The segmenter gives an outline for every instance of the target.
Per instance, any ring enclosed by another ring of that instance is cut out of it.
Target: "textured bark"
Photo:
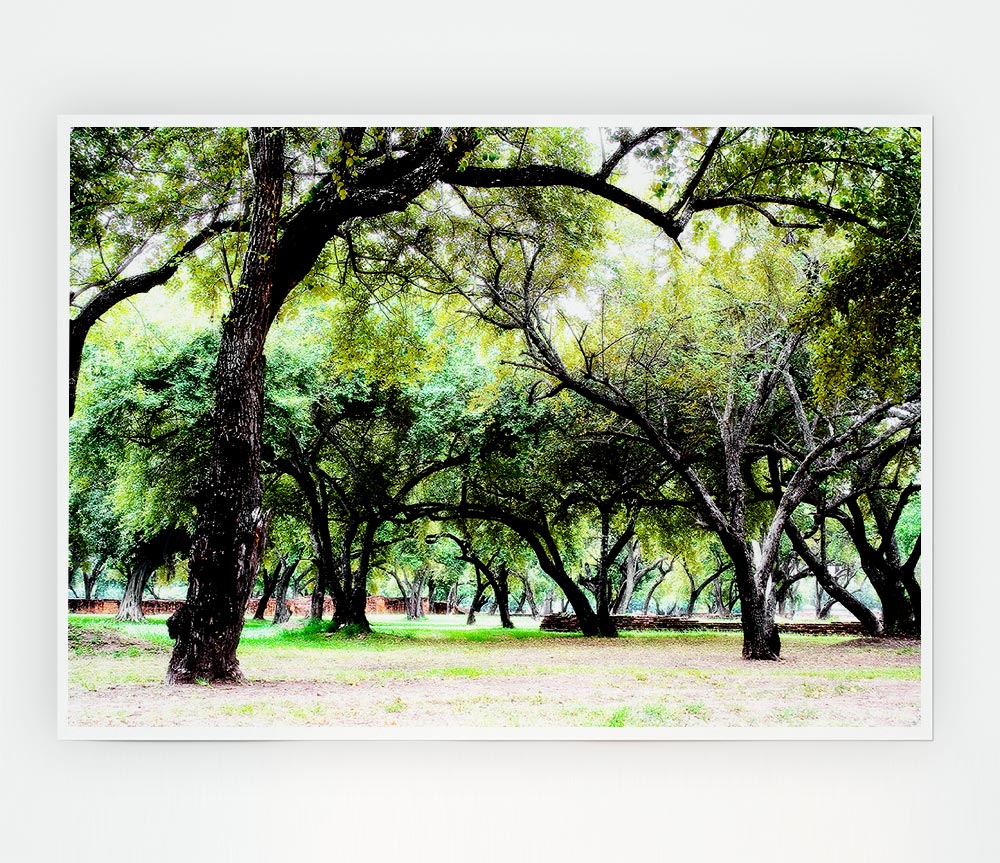
[[[260,458],[263,421],[264,345],[270,323],[277,225],[282,202],[284,134],[278,129],[250,129],[250,145],[255,185],[248,246],[240,283],[233,299],[233,306],[224,323],[216,371],[216,393],[212,449],[207,486],[200,502],[190,565],[187,603],[168,620],[168,632],[176,642],[166,675],[167,683],[192,683],[200,680],[245,683],[236,653],[243,626],[246,603],[256,577],[265,543],[267,520],[261,506]]]
[[[723,537],[723,544],[733,563],[734,574],[739,594],[743,635],[743,658],[751,660],[780,660],[781,643],[775,620],[775,597],[769,570],[765,570],[760,562],[755,560],[755,553],[750,544],[734,537]]]
[[[146,584],[154,569],[148,560],[140,560],[130,571],[125,590],[115,620],[134,622],[141,622],[145,621],[141,603]]]

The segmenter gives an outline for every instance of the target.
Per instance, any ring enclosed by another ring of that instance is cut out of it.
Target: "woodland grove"
[[[857,618],[872,637],[920,634],[920,459],[921,141],[919,128],[634,128],[80,128],[72,130],[70,161],[70,575],[91,584],[112,565],[129,575],[123,606],[137,604],[152,573],[163,566],[184,567],[188,598],[167,624],[174,645],[167,682],[244,681],[236,655],[248,600],[256,587],[283,599],[298,562],[309,559],[315,617],[328,594],[335,608],[332,626],[368,632],[365,605],[374,586],[388,577],[411,603],[453,593],[461,573],[472,573],[472,614],[490,593],[506,626],[513,593],[535,606],[538,592],[559,594],[586,636],[615,637],[615,615],[648,607],[660,583],[685,573],[690,611],[703,591],[739,612],[746,660],[777,660],[782,649],[774,617],[805,576]],[[140,297],[160,300],[158,317],[135,324]]]

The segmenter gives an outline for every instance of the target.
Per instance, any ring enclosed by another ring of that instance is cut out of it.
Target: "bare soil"
[[[553,637],[485,642],[409,639],[375,649],[364,641],[336,648],[246,644],[241,650],[241,664],[252,686],[163,686],[161,682],[169,652],[166,646],[103,631],[76,636],[69,660],[69,723],[78,726],[179,726],[280,727],[289,726],[546,727],[601,726],[814,727],[906,727],[920,720],[920,642],[798,637],[784,639],[784,662],[752,663],[741,660],[739,634],[622,637],[616,640]]]

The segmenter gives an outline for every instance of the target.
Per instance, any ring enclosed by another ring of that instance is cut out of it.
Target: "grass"
[[[503,630],[495,617],[483,615],[469,628],[459,616],[407,620],[401,615],[372,617],[373,633],[328,632],[326,623],[247,621],[238,653],[253,687],[161,687],[171,644],[163,617],[132,625],[97,615],[71,615],[69,621],[70,722],[87,725],[224,725],[257,726],[334,725],[664,727],[906,725],[919,719],[919,647],[872,643],[836,636],[797,636],[784,639],[786,663],[743,662],[739,632],[630,631],[614,641],[541,631],[529,619],[518,619],[515,630]]]

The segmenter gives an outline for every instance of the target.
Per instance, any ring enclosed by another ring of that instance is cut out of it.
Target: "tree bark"
[[[734,574],[739,594],[743,635],[743,658],[751,660],[780,660],[781,643],[775,620],[775,598],[770,573],[754,559],[756,555],[751,545],[742,539],[729,536],[723,538],[723,544],[733,563]]]
[[[270,323],[278,217],[281,209],[284,171],[284,135],[281,129],[257,128],[249,131],[251,155],[255,186],[249,238],[240,285],[234,294],[232,309],[224,322],[216,371],[216,393],[212,447],[207,486],[199,506],[189,570],[188,601],[168,620],[168,633],[176,641],[165,678],[167,683],[193,683],[197,681],[246,683],[236,654],[243,625],[248,595],[255,581],[266,538],[267,518],[261,507],[262,488],[260,470],[263,423],[264,345]]]
[[[643,604],[642,613],[647,614],[655,592],[665,579],[667,574],[673,569],[672,563],[668,569],[661,572],[660,576],[656,578],[647,591]]]
[[[466,626],[476,623],[476,613],[480,611],[485,601],[485,593],[490,584],[484,579],[483,580],[477,568],[477,577],[476,588],[470,603],[469,609],[466,620]]]
[[[913,569],[919,556],[919,543],[905,565],[900,563],[897,545],[892,530],[888,536],[883,536],[879,548],[875,548],[869,540],[861,507],[856,500],[847,502],[849,517],[842,515],[837,519],[845,528],[858,551],[862,568],[879,598],[882,608],[882,630],[884,635],[911,637],[920,635],[919,614],[919,590],[913,577]],[[907,581],[911,582],[911,590],[904,588]],[[874,496],[869,496],[875,509]]]
[[[115,620],[134,622],[141,622],[146,621],[141,606],[143,594],[148,580],[155,568],[148,559],[140,559],[136,565],[130,570],[125,590]]]
[[[623,581],[613,606],[613,613],[617,615],[626,614],[633,595],[641,575],[641,544],[638,539],[634,538],[627,542],[625,559],[622,566]]]
[[[263,585],[262,594],[258,601],[254,615],[255,620],[264,620],[267,605],[272,596],[283,568],[283,563],[279,560],[271,574],[269,575],[266,570],[262,568],[263,578]]]
[[[292,574],[297,567],[300,560],[300,554],[297,553],[291,561],[286,561],[282,569],[275,588],[275,610],[273,624],[280,624],[286,622],[291,616],[287,604],[287,594]]]
[[[458,613],[458,606],[457,597],[458,587],[457,582],[450,587],[446,603],[446,614]]]
[[[414,620],[424,617],[422,598],[424,583],[424,574],[415,574],[413,580],[392,571],[404,601],[404,606],[407,619]]]

